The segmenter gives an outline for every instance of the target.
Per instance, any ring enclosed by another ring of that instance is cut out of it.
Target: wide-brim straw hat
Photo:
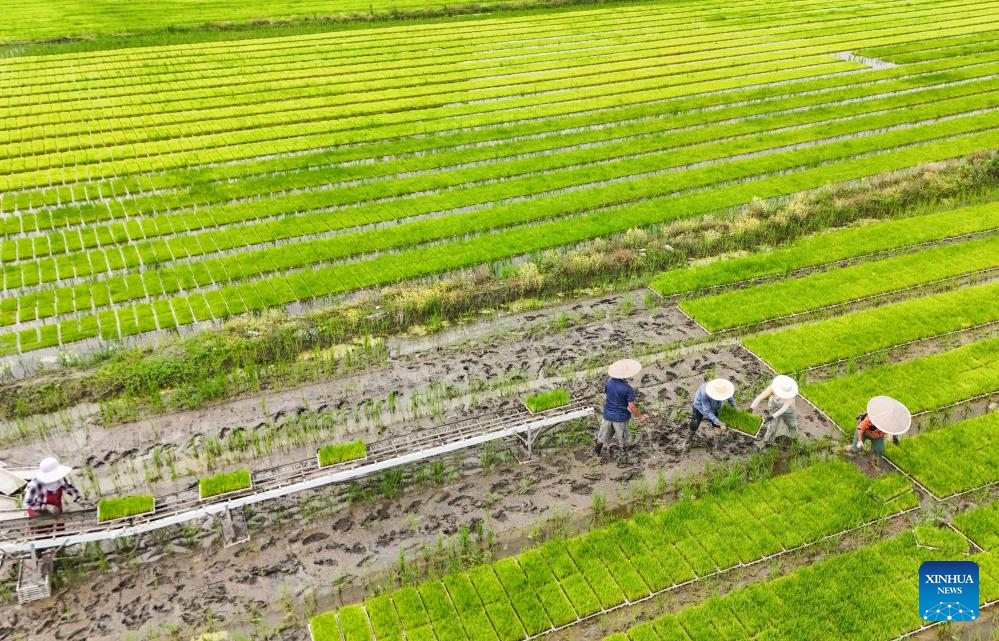
[[[55,457],[47,457],[40,462],[35,478],[43,483],[53,483],[66,477],[72,472],[72,468],[61,464]]]
[[[784,375],[778,375],[773,379],[771,387],[774,395],[779,398],[785,400],[794,398],[798,394],[799,390],[797,382],[791,377]]]
[[[877,429],[891,435],[900,435],[906,433],[911,425],[911,413],[902,403],[888,396],[875,396],[869,402],[867,406],[868,417]]]
[[[624,379],[632,377],[636,375],[641,371],[642,367],[638,361],[631,359],[622,359],[612,364],[608,369],[608,374],[611,378]]]
[[[735,388],[733,383],[726,379],[719,378],[709,381],[706,385],[706,394],[712,399],[718,401],[726,401],[734,395]]]

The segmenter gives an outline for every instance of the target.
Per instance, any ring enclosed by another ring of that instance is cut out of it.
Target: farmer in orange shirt
[[[866,412],[858,416],[858,424],[853,442],[847,449],[850,454],[862,451],[865,441],[871,441],[872,454],[877,455],[879,461],[885,456],[885,437],[891,435],[894,443],[898,445],[898,436],[908,431],[911,424],[911,413],[903,404],[896,400],[886,396],[876,396],[869,401]]]

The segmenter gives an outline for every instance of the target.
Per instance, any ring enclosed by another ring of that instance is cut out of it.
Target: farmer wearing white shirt
[[[798,386],[795,380],[785,375],[777,375],[771,384],[751,404],[751,409],[755,411],[763,400],[767,400],[767,413],[771,419],[763,438],[764,442],[769,443],[775,438],[782,423],[786,428],[790,439],[796,439],[798,430],[795,400],[798,394]]]

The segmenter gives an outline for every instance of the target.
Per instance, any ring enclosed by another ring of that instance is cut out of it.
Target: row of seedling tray
[[[121,497],[102,498],[98,505],[98,520],[103,523],[155,512],[155,497],[147,494]],[[198,484],[200,500],[205,500],[254,488],[250,468],[241,468],[230,472],[224,472],[200,479]],[[367,446],[361,439],[349,442],[323,445],[316,454],[318,467],[323,468],[351,461],[367,459]]]

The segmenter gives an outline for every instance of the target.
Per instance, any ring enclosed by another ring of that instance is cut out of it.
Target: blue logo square
[[[979,569],[976,563],[969,561],[929,561],[922,564],[919,571],[920,590],[919,595],[920,616],[925,621],[973,621],[979,616]]]

